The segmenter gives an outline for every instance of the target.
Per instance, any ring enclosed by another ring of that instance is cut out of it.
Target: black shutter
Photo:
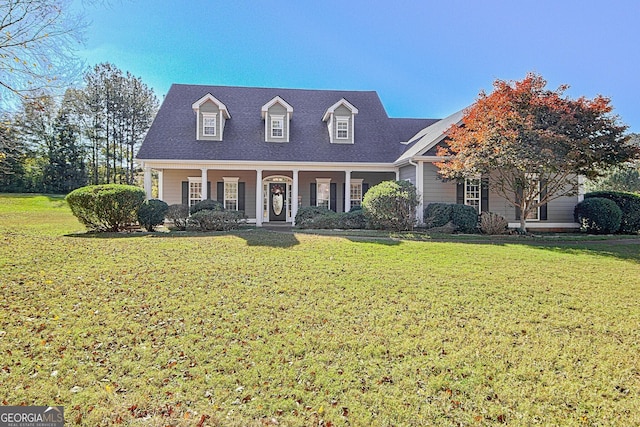
[[[456,203],[459,204],[464,204],[464,190],[465,182],[463,181],[464,182],[459,182],[457,183],[456,192]]]
[[[219,202],[224,203],[224,182],[217,182],[217,191],[216,200]]]
[[[523,196],[523,190],[522,188],[518,188],[516,192],[516,204],[519,205]],[[521,217],[521,210],[519,206],[515,206],[515,219],[520,221]]]
[[[489,212],[489,177],[485,177],[481,179],[481,212]]]
[[[183,181],[182,184],[182,204],[188,206],[189,202],[189,182],[187,181]]]
[[[245,182],[239,182],[238,185],[238,210],[240,211],[244,211],[245,209]]]
[[[317,204],[317,188],[316,183],[311,183],[310,186],[310,206],[316,206]]]
[[[211,199],[211,182],[209,181],[207,181],[207,199]]]
[[[343,191],[342,203],[344,204],[346,196],[346,183],[343,183],[342,187]],[[345,205],[342,211],[342,212],[346,212],[347,210],[347,206]]]
[[[369,189],[369,184],[367,183],[363,183],[362,186],[362,195],[364,199],[364,196],[367,192]]]
[[[337,184],[335,183],[330,183],[330,207],[332,211],[337,212]]]
[[[542,200],[547,194],[547,180],[541,180],[540,183],[540,200]],[[548,210],[547,204],[545,203],[540,206],[540,220],[547,220]]]

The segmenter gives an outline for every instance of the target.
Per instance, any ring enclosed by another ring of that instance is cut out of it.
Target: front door
[[[286,205],[286,183],[269,183],[269,221],[286,221],[286,214],[287,210]]]

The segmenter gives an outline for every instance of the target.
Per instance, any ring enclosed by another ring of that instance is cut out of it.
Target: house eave
[[[250,170],[281,170],[285,169],[289,170],[310,171],[363,171],[396,172],[397,168],[393,163],[369,163],[347,162],[337,162],[329,164],[325,162],[303,162],[281,161],[225,160],[199,160],[143,159],[138,159],[144,167],[149,167],[153,169],[193,169],[204,168],[233,170],[237,169]]]

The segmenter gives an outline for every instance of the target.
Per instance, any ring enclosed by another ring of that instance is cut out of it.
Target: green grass
[[[639,425],[640,419],[640,248],[637,240],[568,241],[557,239],[460,240],[451,242],[391,239],[382,235],[349,237],[290,234],[248,229],[229,234],[85,234],[60,197],[0,195],[0,398],[3,404],[64,405],[67,424],[102,425],[201,425],[311,425],[356,426],[381,425]]]

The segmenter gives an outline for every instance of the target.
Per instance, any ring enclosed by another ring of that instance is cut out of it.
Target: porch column
[[[152,176],[151,167],[145,166],[144,169],[144,188],[146,196],[147,201],[148,200],[152,198]]]
[[[201,194],[201,200],[205,200],[209,198],[210,195],[208,194],[207,189],[207,175],[208,169],[206,168],[202,168],[201,170],[202,178],[201,189],[202,187]]]
[[[418,195],[419,199],[419,203],[416,214],[419,225],[424,222],[423,214],[424,208],[423,196],[424,190],[424,161],[418,161],[416,168],[416,191]]]
[[[160,200],[164,200],[164,194],[163,175],[163,170],[161,169],[162,170],[158,170],[158,199]]]
[[[349,212],[351,207],[350,203],[351,201],[350,197],[351,175],[351,170],[347,170],[346,172],[345,170],[345,174],[344,207],[344,212]]]
[[[396,174],[396,181],[399,181],[400,179],[400,172],[398,168],[395,172]]]
[[[255,202],[256,209],[255,214],[256,212],[256,226],[262,226],[263,216],[263,202],[262,173],[262,169],[256,169],[256,204]]]
[[[291,212],[292,218],[292,224],[295,225],[295,219],[299,206],[298,200],[299,194],[299,187],[298,176],[299,170],[295,169],[292,172],[293,177],[292,186],[292,198],[291,202],[292,206]]]

